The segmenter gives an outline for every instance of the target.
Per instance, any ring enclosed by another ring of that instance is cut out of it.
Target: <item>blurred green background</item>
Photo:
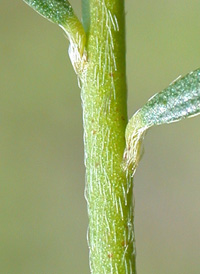
[[[87,211],[84,196],[84,181],[85,175],[83,157],[81,100],[76,78],[68,57],[68,42],[59,28],[45,20],[34,12],[20,0],[1,0],[0,7],[0,274],[40,274],[89,273],[86,236],[87,226]],[[138,274],[200,274],[200,116],[175,124],[154,128],[147,135],[145,142],[145,153],[135,177],[134,193],[136,206],[135,219],[137,250],[137,264]],[[200,4],[199,0],[136,1],[126,0],[127,22],[127,78],[129,90],[128,103],[130,115],[141,106],[155,93],[163,89],[178,76],[200,67],[200,22],[199,18]],[[80,16],[80,1],[72,0],[75,9]]]

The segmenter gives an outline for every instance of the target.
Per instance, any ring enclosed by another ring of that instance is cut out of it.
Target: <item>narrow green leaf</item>
[[[48,19],[55,23],[60,24],[65,24],[69,17],[73,17],[74,15],[74,13],[72,7],[68,1],[66,0],[24,0],[26,3],[43,16]]]
[[[140,109],[141,114],[144,124],[149,127],[153,125],[158,125],[166,123],[175,122],[185,118],[200,114],[200,69],[195,71],[188,74],[184,77],[177,80],[170,85],[170,86],[154,96]]]
[[[154,125],[159,125],[167,123],[176,122],[180,120],[188,117],[192,117],[200,114],[200,68],[183,77],[178,79],[171,84],[165,89],[161,92],[156,94],[140,109],[136,112],[130,120],[127,126],[126,131],[126,148],[124,156],[127,166],[131,166],[134,171],[139,161],[141,142],[146,130]]]

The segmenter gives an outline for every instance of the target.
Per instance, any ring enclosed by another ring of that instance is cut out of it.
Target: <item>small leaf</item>
[[[153,96],[140,110],[144,123],[149,127],[153,125],[158,125],[166,123],[175,122],[185,118],[200,114],[200,69],[190,73],[184,77],[179,79],[172,83],[169,87],[165,89],[161,92]]]
[[[165,89],[161,92],[156,94],[140,109],[136,112],[130,120],[127,126],[126,131],[126,148],[124,156],[126,162],[126,166],[131,167],[134,171],[138,164],[139,160],[140,150],[142,139],[147,129],[154,125],[158,125],[167,123],[176,122],[180,120],[188,117],[192,117],[200,114],[200,68],[183,77],[178,79],[171,84]]]
[[[62,24],[61,25],[66,23],[67,18],[75,16],[74,15],[74,13],[72,7],[68,1],[66,0],[24,0],[26,3],[43,16],[48,19],[55,23],[60,24]]]

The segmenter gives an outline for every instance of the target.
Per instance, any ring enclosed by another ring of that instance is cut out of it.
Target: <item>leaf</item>
[[[72,7],[68,1],[66,0],[24,0],[26,3],[40,14],[51,21],[58,24],[65,24],[67,19],[74,16],[74,13]]]
[[[158,125],[175,122],[188,117],[192,117],[200,114],[200,68],[183,77],[178,79],[171,84],[165,89],[161,92],[156,94],[151,98],[148,101],[142,108],[137,111],[129,121],[126,130],[126,147],[125,151],[124,156],[126,162],[126,166],[131,167],[134,171],[138,165],[142,139],[147,129],[154,125]]]
[[[179,79],[172,83],[169,87],[165,89],[161,92],[153,96],[140,110],[144,124],[150,126],[179,121],[179,120],[196,115],[200,114],[200,69],[190,73],[184,77]]]

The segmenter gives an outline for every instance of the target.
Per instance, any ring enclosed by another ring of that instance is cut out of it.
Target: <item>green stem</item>
[[[89,231],[90,267],[93,274],[115,273],[120,274],[136,274],[135,259],[135,242],[134,231],[132,179],[140,159],[141,144],[146,130],[152,126],[179,121],[184,118],[200,115],[200,69],[190,73],[184,77],[177,80],[164,90],[153,97],[132,117],[127,126],[126,93],[125,45],[124,0],[82,0],[83,8],[83,26],[74,13],[72,7],[68,0],[23,0],[30,6],[46,18],[62,27],[67,34],[70,41],[70,55],[73,66],[82,84],[82,93],[84,128],[85,160],[87,180],[86,185],[86,198],[88,203]]]
[[[127,122],[126,96],[125,46],[124,1],[120,0],[82,0],[88,5],[89,13],[85,28],[87,32],[87,63],[86,68],[82,76],[82,93],[84,128],[85,160],[87,181],[86,186],[86,198],[88,203],[89,225],[89,236],[90,262],[91,272],[95,274],[112,273],[136,273],[135,266],[135,244],[133,220],[133,209],[132,178],[124,169],[122,164],[123,160],[123,154],[125,147],[125,129]]]

